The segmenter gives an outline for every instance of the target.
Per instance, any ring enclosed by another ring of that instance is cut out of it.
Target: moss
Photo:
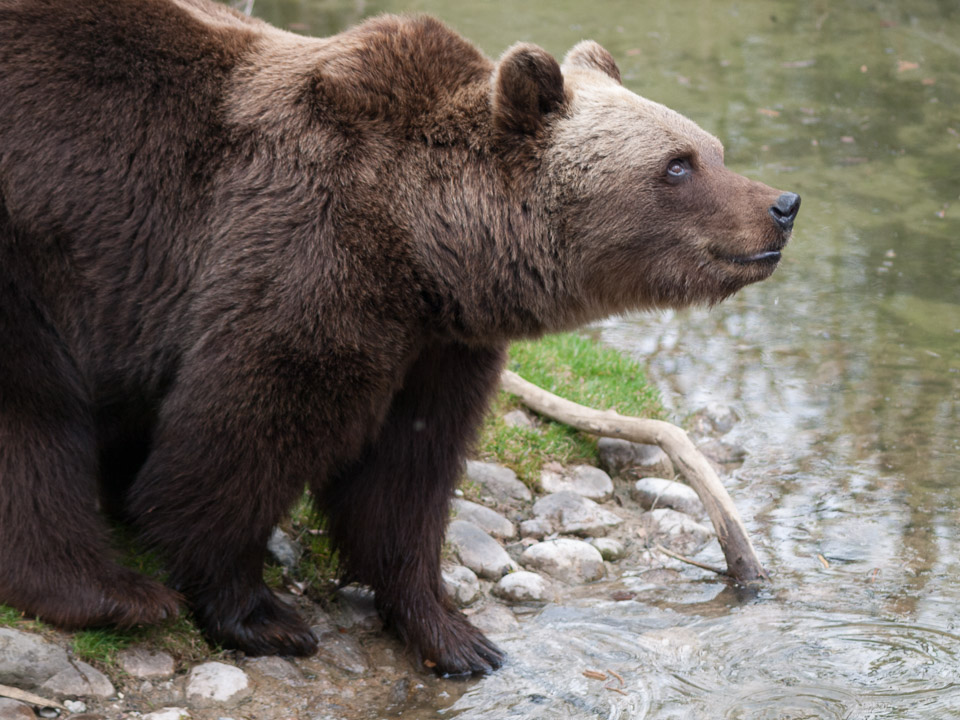
[[[508,368],[544,389],[578,403],[601,410],[612,409],[623,414],[641,417],[663,418],[664,411],[657,391],[649,385],[642,368],[634,361],[613,350],[575,334],[566,333],[546,337],[538,341],[517,342],[510,348]],[[522,406],[517,398],[500,391],[482,429],[478,449],[480,458],[501,463],[513,469],[527,485],[536,487],[543,464],[553,461],[568,464],[597,462],[597,439],[545,418],[538,428],[510,427],[501,418],[509,410]]]

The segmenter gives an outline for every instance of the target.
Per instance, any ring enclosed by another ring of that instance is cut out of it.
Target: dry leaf
[[[765,108],[758,108],[757,112],[768,117],[774,118],[779,117],[781,113],[777,110]]]
[[[919,69],[919,63],[908,61],[902,61],[898,61],[898,72],[902,72]]]

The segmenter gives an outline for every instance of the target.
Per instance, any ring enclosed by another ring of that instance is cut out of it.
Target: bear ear
[[[507,50],[499,61],[493,83],[493,115],[498,129],[533,135],[544,126],[547,115],[561,109],[565,103],[564,83],[559,64],[549,53],[534,44],[518,43]]]
[[[619,69],[612,55],[598,43],[590,40],[586,40],[579,43],[568,52],[563,63],[564,67],[598,70],[609,76],[618,83],[622,83]]]

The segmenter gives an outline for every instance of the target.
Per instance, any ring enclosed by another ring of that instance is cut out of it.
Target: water
[[[427,11],[447,21],[495,57],[516,40],[534,41],[559,56],[584,36],[597,40],[617,56],[626,86],[687,114],[725,141],[728,167],[804,197],[794,238],[776,275],[715,309],[609,320],[592,329],[600,339],[645,361],[677,419],[712,400],[732,404],[744,418],[731,437],[751,451],[746,462],[724,479],[774,580],[756,595],[746,595],[696,569],[644,573],[625,566],[623,576],[525,619],[521,631],[501,641],[512,659],[503,672],[450,693],[462,695],[446,710],[410,708],[403,717],[498,718],[770,718],[960,718],[960,383],[960,6],[951,1],[867,2],[585,2],[472,3],[257,0],[254,12],[281,26],[322,36],[380,11]],[[615,588],[637,593],[629,602],[606,600]],[[699,559],[721,563],[718,547]],[[586,668],[605,673],[606,681],[582,675]]]

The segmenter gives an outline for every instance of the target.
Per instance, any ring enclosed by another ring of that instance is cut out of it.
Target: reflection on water
[[[584,36],[595,38],[615,54],[628,87],[686,113],[725,141],[729,167],[804,197],[795,237],[776,276],[716,308],[611,320],[593,328],[597,337],[646,361],[678,418],[711,400],[733,404],[744,418],[732,437],[751,452],[746,462],[725,480],[775,581],[748,601],[700,571],[684,568],[667,585],[624,570],[615,583],[637,593],[631,602],[572,600],[526,619],[518,635],[501,640],[511,659],[504,671],[473,685],[443,716],[462,718],[960,718],[960,615],[960,438],[960,5],[936,0],[786,3],[755,0],[639,4],[613,0],[465,4],[430,0],[256,0],[255,13],[292,30],[323,36],[379,11],[426,11],[444,19],[496,57],[515,40],[535,41],[559,56]],[[437,711],[413,709],[403,717],[434,717]],[[610,682],[583,676],[584,668],[602,671]],[[712,548],[700,559],[720,563],[719,549]],[[611,596],[599,585],[594,598]]]

